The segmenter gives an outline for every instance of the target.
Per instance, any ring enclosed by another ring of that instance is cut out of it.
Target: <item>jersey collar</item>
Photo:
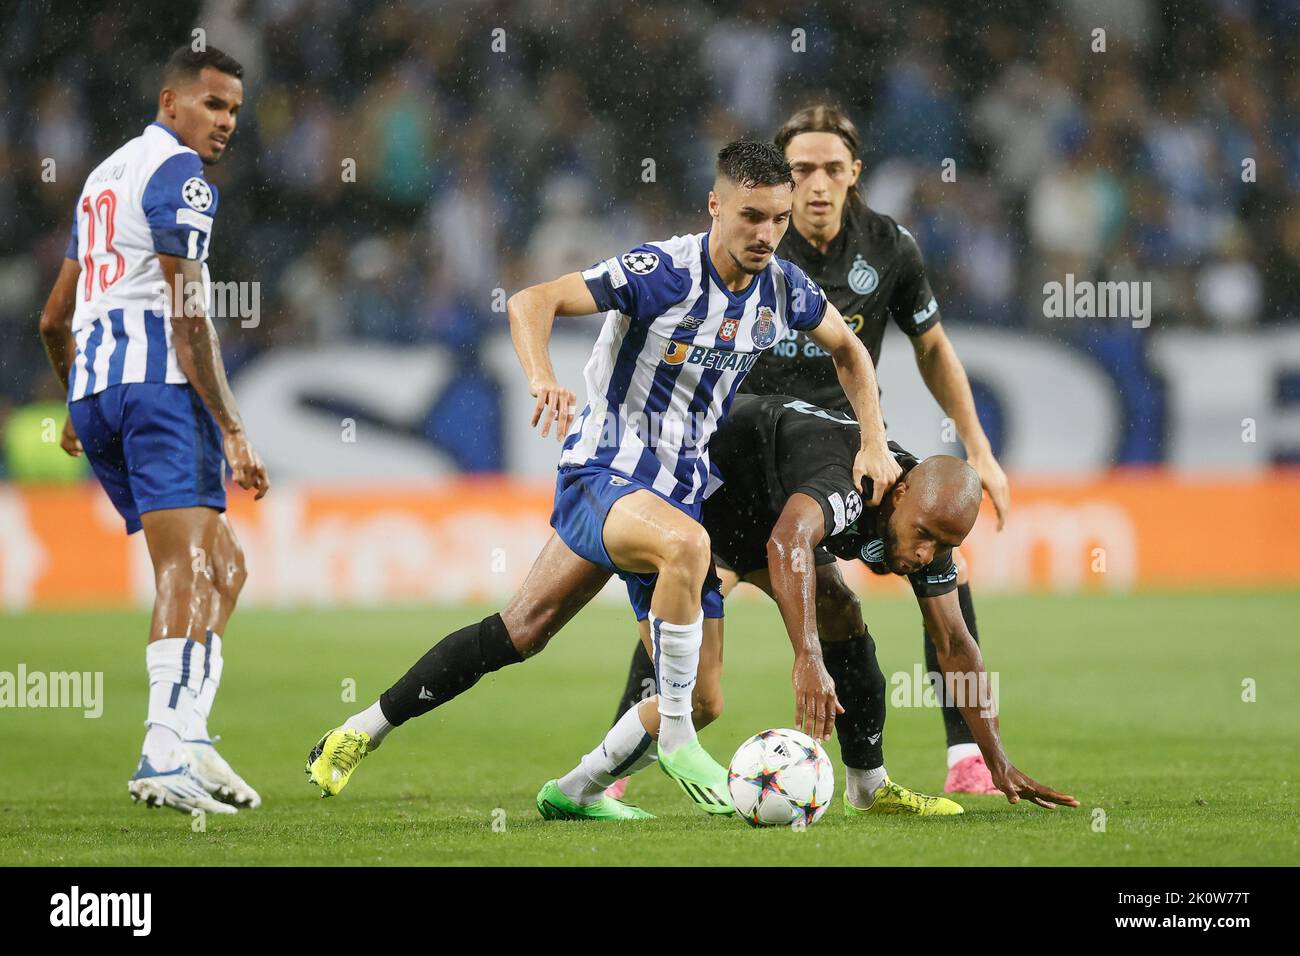
[[[163,131],[170,136],[175,139],[177,143],[182,143],[177,133],[169,127],[158,121],[155,121],[149,124],[150,127],[155,127]]]
[[[709,234],[704,232],[701,239],[701,252],[703,262],[714,285],[730,300],[737,303],[746,301],[753,293],[756,287],[760,284],[758,275],[751,276],[751,281],[745,289],[738,293],[730,291],[718,274],[709,254],[708,239]]]

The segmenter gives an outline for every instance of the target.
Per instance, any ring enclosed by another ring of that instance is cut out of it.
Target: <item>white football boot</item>
[[[142,757],[136,773],[128,782],[128,790],[134,802],[142,802],[151,808],[166,806],[187,813],[198,811],[219,814],[233,814],[238,811],[235,807],[214,800],[186,766],[182,765],[171,771],[160,772],[155,770],[146,758]]]
[[[214,744],[220,737],[209,740],[188,740],[184,742],[184,751],[190,772],[210,795],[223,803],[246,809],[257,809],[262,803],[260,795],[238,775],[224,758],[216,750]]]

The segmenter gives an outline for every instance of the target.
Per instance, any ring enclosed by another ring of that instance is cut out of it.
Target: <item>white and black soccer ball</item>
[[[752,826],[809,826],[822,818],[834,795],[834,772],[832,763],[819,743],[801,732],[788,729],[766,730],[748,739],[740,746],[731,760],[728,776],[729,791],[738,814]]]

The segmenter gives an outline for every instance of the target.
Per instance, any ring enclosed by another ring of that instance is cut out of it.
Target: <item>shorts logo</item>
[[[212,204],[212,193],[210,187],[203,179],[196,177],[190,177],[183,185],[181,191],[182,197],[189,206],[195,210],[201,212],[206,211]]]
[[[771,308],[764,306],[758,309],[757,318],[752,331],[752,336],[755,347],[765,349],[771,346],[775,340],[775,315]]]
[[[848,274],[848,284],[851,290],[860,295],[866,295],[875,291],[879,284],[879,277],[877,271],[859,254],[855,259]]]
[[[665,363],[671,365],[678,365],[682,363],[686,360],[691,348],[690,343],[668,340],[665,345],[662,358]]]
[[[862,546],[860,553],[861,559],[872,564],[878,564],[882,563],[885,557],[885,544],[883,539],[877,538]]]
[[[622,261],[629,271],[636,275],[647,275],[656,269],[659,263],[659,256],[653,252],[638,251],[623,255]]]
[[[739,328],[739,320],[732,318],[728,318],[722,322],[718,337],[722,341],[730,342],[734,340]]]
[[[629,484],[629,480],[619,476],[611,476],[610,480],[610,484],[614,486],[625,486]]]

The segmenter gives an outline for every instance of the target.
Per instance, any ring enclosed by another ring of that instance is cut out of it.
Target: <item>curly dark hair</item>
[[[718,153],[716,169],[717,175],[745,188],[788,184],[793,191],[794,181],[791,167],[782,154],[773,144],[743,140],[727,144]]]

